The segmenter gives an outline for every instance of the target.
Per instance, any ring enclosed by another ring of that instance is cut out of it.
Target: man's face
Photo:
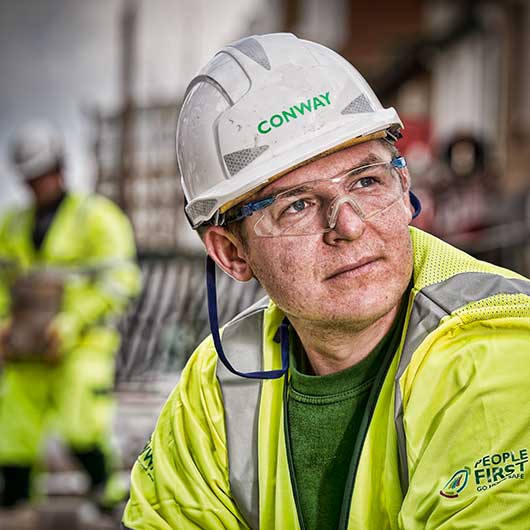
[[[62,176],[60,173],[49,173],[27,181],[26,183],[34,198],[37,206],[44,207],[55,202],[60,197],[64,190],[64,184]]]
[[[412,273],[412,247],[408,227],[411,217],[408,193],[404,192],[396,203],[367,221],[362,221],[349,204],[343,204],[340,208],[335,227],[331,232],[299,236],[259,237],[252,228],[256,221],[253,217],[245,218],[243,226],[246,240],[244,249],[245,257],[255,276],[276,304],[291,318],[334,326],[361,328],[375,321],[396,307],[406,289]],[[379,141],[370,141],[332,154],[293,171],[264,188],[253,199],[273,195],[276,190],[314,180],[335,176],[377,157],[383,163],[391,160],[391,153]],[[404,171],[404,185],[408,191],[408,173]]]

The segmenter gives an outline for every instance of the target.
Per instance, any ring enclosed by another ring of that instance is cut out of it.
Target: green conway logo
[[[321,107],[325,107],[331,104],[329,91],[324,94],[320,94],[292,106],[288,110],[284,110],[272,115],[269,119],[261,121],[256,128],[260,134],[267,134],[274,128],[278,128],[285,124],[290,122],[291,119],[297,119],[307,113],[318,110]]]

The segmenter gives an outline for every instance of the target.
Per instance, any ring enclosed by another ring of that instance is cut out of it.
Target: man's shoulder
[[[404,348],[407,353],[401,358],[406,360],[399,377],[404,396],[411,396],[413,387],[420,400],[425,399],[426,392],[417,390],[430,388],[435,400],[425,400],[442,403],[439,392],[432,392],[432,383],[438,381],[446,396],[455,397],[467,384],[484,385],[486,380],[493,385],[497,385],[497,377],[512,382],[512,372],[515,366],[519,375],[529,376],[530,344],[530,281],[493,272],[466,272],[452,275],[441,283],[429,285],[416,293]]]
[[[26,204],[10,204],[0,213],[0,237],[8,239],[14,235],[26,230],[34,214],[34,206]]]
[[[496,340],[505,341],[504,337],[516,335],[520,329],[522,334],[530,332],[530,281],[517,273],[476,259],[428,234],[415,230],[412,234],[415,252],[414,288],[408,335],[405,347],[415,347],[416,351],[413,364],[419,364],[425,356],[439,358],[443,364],[450,359],[449,350],[458,343],[456,354],[467,352],[480,342],[484,329],[496,328],[496,336],[488,339],[487,349],[493,349]],[[464,349],[458,337],[465,337],[468,345]]]
[[[115,238],[121,238],[128,241],[132,240],[132,226],[126,214],[110,199],[100,194],[94,193],[75,192],[68,192],[66,209],[75,221],[75,223],[85,227],[88,234],[93,229],[98,238],[101,233],[108,235],[113,234]]]
[[[506,278],[514,278],[528,282],[528,279],[514,271],[480,260],[424,231],[411,227],[411,234],[414,256],[414,284],[416,289],[420,290],[427,286],[441,283],[459,274],[474,273],[481,273],[495,275]]]
[[[5,206],[0,214],[0,223],[3,224],[11,219],[26,215],[35,209],[32,205],[17,203],[19,204],[9,204]]]
[[[69,202],[79,208],[81,208],[89,212],[108,209],[121,212],[121,211],[117,204],[107,197],[101,194],[93,192],[91,193],[76,191],[69,191],[67,195]]]
[[[263,316],[266,310],[271,306],[271,302],[269,297],[265,296],[248,307],[242,311],[229,321],[224,327],[225,331],[228,328],[236,328],[240,326],[244,323],[255,319],[259,316]]]
[[[239,362],[240,353],[244,352],[244,356],[248,361],[250,349],[261,350],[264,324],[267,318],[266,313],[272,306],[268,297],[264,297],[247,308],[234,317],[220,329],[221,342],[226,356],[230,362],[237,366]],[[201,384],[211,384],[218,375],[218,368],[223,368],[219,360],[212,336],[210,333],[195,349],[187,363],[182,374],[185,380],[191,378],[200,380]]]
[[[234,356],[242,351],[247,359],[249,350],[253,345],[259,350],[262,345],[264,327],[270,324],[271,316],[267,313],[279,311],[267,296],[250,305],[219,329],[221,341],[225,354],[230,361],[234,361]],[[212,334],[208,334],[194,350],[182,372],[179,386],[187,385],[190,380],[200,380],[201,384],[213,383],[217,377],[218,367],[223,365],[219,361]]]
[[[518,296],[521,303],[527,302],[530,311],[530,280],[515,272],[484,261],[479,260],[431,235],[416,229],[412,229],[412,237],[414,252],[414,292],[427,299],[429,303],[434,304],[449,315],[471,304],[475,307],[482,305],[495,306],[511,305],[514,300],[505,297],[509,295]],[[482,302],[487,299],[489,300],[488,305]]]

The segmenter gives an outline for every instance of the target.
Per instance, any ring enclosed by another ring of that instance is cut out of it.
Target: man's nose
[[[330,206],[328,216],[328,225],[331,230],[329,233],[330,242],[338,240],[354,240],[359,238],[365,230],[364,216],[359,206],[353,198],[348,196],[337,198]]]

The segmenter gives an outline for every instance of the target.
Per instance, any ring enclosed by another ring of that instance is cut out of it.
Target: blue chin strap
[[[214,261],[207,255],[206,266],[206,273],[207,293],[209,324],[214,344],[219,358],[226,368],[232,373],[238,376],[250,379],[277,379],[285,375],[289,366],[289,323],[287,317],[284,318],[280,326],[280,337],[282,364],[282,368],[278,370],[247,372],[240,372],[233,367],[226,356],[223,349],[219,330],[216,287],[216,270]],[[417,217],[421,211],[421,204],[418,198],[413,192],[409,191],[410,202],[414,208],[413,219]]]
[[[216,289],[216,273],[214,261],[207,255],[206,268],[208,311],[210,328],[214,344],[219,358],[226,368],[232,373],[238,376],[251,379],[277,379],[283,376],[287,371],[289,364],[289,338],[288,321],[285,316],[280,326],[280,340],[281,346],[282,368],[278,370],[248,372],[248,373],[237,371],[231,364],[224,353],[219,332]]]
[[[409,196],[411,204],[414,208],[413,219],[417,218],[418,216],[421,212],[422,206],[421,208],[421,203],[418,197],[411,191],[409,191]]]

